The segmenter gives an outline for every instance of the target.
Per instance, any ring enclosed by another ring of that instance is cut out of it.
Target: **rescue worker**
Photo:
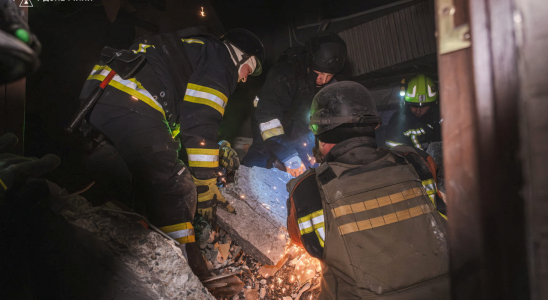
[[[440,114],[438,102],[439,95],[434,81],[430,78],[420,74],[409,81],[404,98],[404,107],[393,114],[390,119],[386,131],[386,146],[390,148],[399,145],[409,145],[426,151],[430,143],[441,141],[441,137]]]
[[[435,178],[435,165],[431,157],[422,151],[409,146],[399,146],[389,150],[376,147],[375,128],[380,126],[381,121],[371,95],[366,88],[355,82],[339,82],[322,89],[314,98],[311,111],[311,128],[316,138],[315,155],[321,164],[318,168],[309,170],[288,183],[288,227],[292,241],[306,249],[309,254],[321,260],[322,274],[320,299],[403,299],[408,300],[449,299],[448,270],[448,253],[446,235],[446,222],[428,196],[422,178]]]
[[[227,202],[217,188],[217,176],[224,171],[219,168],[219,152],[222,151],[224,167],[239,166],[235,152],[225,143],[220,150],[217,141],[217,134],[228,99],[235,89],[238,82],[245,82],[248,76],[255,76],[261,73],[261,64],[264,58],[264,48],[257,36],[244,29],[229,30],[221,39],[207,34],[186,35],[185,31],[148,36],[141,39],[129,48],[136,54],[143,54],[147,61],[132,78],[125,80],[117,75],[112,79],[90,114],[89,123],[112,141],[132,172],[136,195],[143,199],[148,220],[180,243],[189,256],[189,263],[197,275],[207,271],[203,257],[196,243],[192,223],[196,211],[207,218],[214,218],[217,205],[233,213],[235,209]],[[81,95],[83,99],[105,79],[111,68],[106,65],[96,65],[87,80]],[[189,166],[177,159],[181,144],[175,138],[179,130],[188,156]],[[114,56],[124,57],[128,53],[118,51]],[[135,61],[129,58],[125,61]]]
[[[307,42],[304,48],[291,48],[285,51],[279,62],[272,67],[268,74],[264,85],[254,102],[255,109],[253,121],[254,140],[243,161],[244,165],[249,166],[270,167],[271,161],[275,161],[292,176],[298,176],[308,167],[315,164],[311,153],[314,139],[309,127],[309,116],[310,105],[315,94],[321,89],[334,81],[333,76],[343,70],[345,66],[347,51],[346,44],[336,33],[322,32]]]

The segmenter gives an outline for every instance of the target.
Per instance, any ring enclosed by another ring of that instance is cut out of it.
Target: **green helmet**
[[[407,91],[405,95],[405,101],[414,106],[428,106],[434,104],[438,99],[439,95],[438,91],[434,82],[431,78],[427,77],[423,74],[419,74],[419,75],[410,80],[407,87]]]

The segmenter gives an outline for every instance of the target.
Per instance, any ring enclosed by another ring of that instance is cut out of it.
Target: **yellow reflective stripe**
[[[135,53],[140,53],[138,52],[146,53],[146,49],[149,47],[151,47],[156,48],[152,45],[142,44],[139,44],[138,50],[131,50]]]
[[[301,235],[302,235],[313,232],[316,228],[324,227],[324,220],[323,209],[322,209],[305,216],[298,219],[298,224],[300,229]]]
[[[422,188],[414,188],[386,196],[385,196],[362,202],[355,203],[350,205],[345,205],[334,208],[332,212],[335,218],[337,218],[348,214],[361,212],[367,210],[369,210],[393,204],[409,199],[424,195],[426,194]]]
[[[173,225],[161,227],[160,230],[179,242],[183,244],[195,242],[194,228],[190,222],[182,223]]]
[[[430,199],[435,208],[436,206],[435,199],[436,193],[437,195],[437,190],[434,178],[422,181],[422,183],[426,191],[426,193]],[[438,211],[439,214],[446,220],[448,220],[447,216]]]
[[[411,208],[374,218],[364,220],[356,222],[347,223],[339,226],[339,231],[341,235],[343,235],[359,231],[369,230],[374,228],[388,225],[396,222],[400,222],[409,219],[428,213],[432,212],[429,206],[425,204],[417,206]]]
[[[224,113],[228,98],[222,93],[212,88],[207,87],[195,84],[189,83],[186,90],[184,101],[195,103],[202,104],[209,106],[215,109],[224,115]]]
[[[181,39],[182,41],[190,44],[191,43],[195,43],[204,44],[204,42],[198,39]]]
[[[187,153],[190,167],[202,167],[213,168],[219,166],[219,149],[214,149],[192,148],[187,148]]]
[[[267,140],[267,139],[272,137],[277,136],[284,134],[284,132],[283,127],[276,127],[278,128],[274,128],[266,130],[260,133],[263,139],[263,140]]]
[[[139,100],[144,102],[161,113],[165,117],[165,113],[161,106],[143,86],[135,78],[131,78],[127,80],[122,79],[119,75],[115,75],[111,81],[110,81],[109,85],[126,93],[133,96]],[[92,73],[88,76],[87,80],[96,80],[103,81],[111,70],[108,66],[98,66],[96,65],[93,69]]]
[[[325,235],[325,231],[323,225],[322,227],[315,230],[315,232],[318,238],[320,244],[323,249],[324,247]]]
[[[5,190],[9,189],[7,187],[1,179],[0,180],[0,184],[4,189]]]
[[[422,181],[422,185],[425,186],[433,184],[435,184],[435,180],[432,178],[430,179],[429,179]]]

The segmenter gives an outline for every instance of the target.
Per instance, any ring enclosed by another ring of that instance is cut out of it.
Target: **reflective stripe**
[[[1,179],[0,180],[0,185],[4,188],[5,192],[8,188],[7,187]]]
[[[138,50],[133,50],[134,53],[140,53],[138,52],[146,53],[146,49],[149,47],[151,47],[156,48],[152,45],[142,44],[139,44]]]
[[[190,222],[182,223],[163,227],[159,229],[174,239],[183,244],[188,243],[195,242],[194,228]]]
[[[264,140],[268,140],[267,139],[272,137],[277,136],[284,134],[284,133],[283,127],[279,119],[274,119],[267,122],[262,123],[258,126],[260,126],[261,135],[263,139]]]
[[[437,187],[434,179],[433,178],[422,181],[422,183],[425,189],[426,193],[430,199],[435,208],[436,207],[435,196],[436,198],[437,191]],[[438,211],[438,212],[443,218],[447,220],[447,216]]]
[[[187,152],[189,163],[189,167],[203,167],[212,168],[220,166],[218,162],[219,160],[219,149],[213,149],[191,148],[187,148]]]
[[[404,135],[410,137],[415,147],[420,149],[423,150],[424,150],[419,142],[417,138],[417,136],[424,134],[425,132],[422,127],[418,129],[410,129],[405,132],[404,131]]]
[[[386,142],[387,146],[392,147],[393,147],[400,145],[404,145],[401,143],[399,143],[388,140],[386,140]]]
[[[324,247],[325,236],[324,223],[324,218],[323,209],[312,213],[304,217],[298,219],[298,223],[301,235],[310,233],[315,232],[318,238],[320,245]]]
[[[202,104],[207,105],[217,110],[223,115],[227,102],[228,98],[222,93],[214,89],[208,87],[202,86],[195,84],[189,83],[187,86],[186,93],[184,99],[184,101]]]
[[[165,118],[165,113],[161,106],[143,86],[135,78],[131,78],[126,80],[122,79],[119,75],[115,75],[111,81],[110,81],[109,85],[126,93],[135,97],[140,100],[144,102],[161,113]],[[111,68],[107,66],[102,66],[96,65],[90,75],[88,76],[87,80],[96,80],[103,81],[111,70]]]
[[[304,217],[299,218],[298,221],[299,226],[301,235],[302,235],[313,232],[315,229],[319,228],[324,227],[324,220],[323,209],[318,211],[317,211],[310,214]]]
[[[383,226],[413,218],[424,214],[432,212],[432,211],[429,205],[424,204],[399,211],[378,217],[373,218],[349,223],[339,226],[339,230],[341,235],[349,234],[354,232],[372,229]]]
[[[412,189],[407,190],[386,196],[373,199],[362,202],[355,203],[350,205],[345,205],[337,207],[331,210],[335,218],[354,213],[358,213],[364,211],[382,207],[424,195],[427,195],[423,188],[416,187]]]
[[[195,43],[204,44],[204,42],[198,39],[181,39],[182,41],[190,44],[191,43]]]
[[[414,98],[416,95],[416,85],[415,87],[414,85],[412,94],[408,93],[407,96],[411,98]]]
[[[315,230],[315,231],[321,246],[324,247],[325,239],[325,234],[324,227],[322,227]]]
[[[267,131],[267,130],[279,127],[282,127],[281,122],[278,120],[280,119],[274,119],[267,122],[262,123],[259,125],[260,127],[261,132]]]

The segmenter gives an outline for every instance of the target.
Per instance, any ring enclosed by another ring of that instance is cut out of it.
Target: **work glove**
[[[229,212],[234,214],[235,210],[234,207],[229,204],[227,200],[223,197],[216,184],[217,178],[206,179],[204,180],[197,179],[193,176],[193,180],[197,188],[198,192],[198,199],[197,210],[198,214],[202,215],[207,221],[214,220],[216,215],[216,209],[218,205]]]
[[[60,158],[52,154],[47,154],[40,159],[15,155],[16,154],[6,153],[11,150],[17,144],[18,140],[16,136],[10,133],[7,133],[0,137],[0,200],[4,197],[6,191],[13,187],[16,183],[23,182],[30,178],[38,177],[55,169],[60,163]]]
[[[240,162],[237,154],[235,150],[231,148],[231,146],[229,142],[225,140],[221,140],[223,141],[219,142],[220,147],[219,158],[220,166],[224,167],[227,171],[228,172],[236,171],[239,167],[240,166]]]
[[[284,165],[285,165],[287,173],[294,177],[297,177],[302,174],[306,171],[306,168],[299,157],[300,156],[294,156],[284,161]]]

